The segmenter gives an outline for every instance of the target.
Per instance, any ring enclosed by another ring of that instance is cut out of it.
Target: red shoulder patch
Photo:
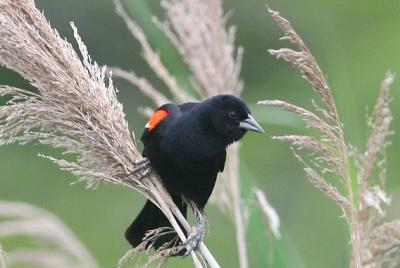
[[[145,127],[146,128],[151,131],[155,129],[169,114],[170,113],[166,110],[160,109],[156,111],[155,111],[149,120]]]

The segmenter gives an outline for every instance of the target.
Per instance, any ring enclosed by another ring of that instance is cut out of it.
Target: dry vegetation
[[[63,40],[35,7],[33,0],[24,0],[16,2],[9,0],[0,0],[0,64],[20,74],[36,88],[38,92],[7,86],[0,86],[0,96],[8,97],[9,101],[0,108],[0,144],[36,142],[61,149],[67,157],[57,158],[45,156],[65,170],[70,171],[91,188],[99,183],[114,183],[139,191],[156,204],[168,218],[182,241],[186,238],[177,221],[190,233],[191,228],[171,200],[155,174],[140,174],[142,159],[130,132],[121,106],[116,97],[116,91],[105,67],[101,67],[91,60],[75,26],[71,24],[80,52],[79,56],[67,41]],[[166,14],[166,21],[162,22],[155,17],[154,21],[176,47],[191,72],[191,81],[197,95],[204,98],[223,93],[240,94],[243,84],[239,77],[241,65],[242,49],[234,46],[235,27],[226,27],[227,18],[222,9],[222,1],[178,0],[164,0],[160,3]],[[196,99],[179,86],[148,41],[143,31],[127,14],[119,1],[115,1],[117,12],[124,20],[133,35],[142,47],[143,57],[157,76],[170,90],[172,98],[165,96],[143,77],[138,77],[134,72],[113,68],[114,76],[125,78],[153,100],[156,106],[172,100],[178,102],[191,101]],[[232,219],[235,225],[241,267],[248,267],[245,214],[246,208],[242,206],[239,185],[239,144],[230,147],[226,172],[221,177],[213,198]],[[199,248],[199,255],[191,254],[196,267],[220,267],[202,242]],[[266,215],[274,211],[260,191],[257,197]],[[161,249],[156,257],[150,257],[149,263],[161,257],[161,265],[173,252]],[[129,252],[121,261],[120,266],[133,254],[144,248],[139,247]],[[275,212],[273,222],[275,233],[280,226]],[[159,232],[151,232],[144,243],[149,243]]]
[[[36,142],[61,149],[66,158],[47,157],[63,169],[71,172],[90,187],[103,183],[113,183],[138,191],[154,202],[167,216],[181,240],[185,242],[186,238],[178,220],[189,234],[191,227],[170,199],[155,174],[140,174],[141,157],[127,123],[110,76],[104,68],[92,61],[73,24],[74,35],[79,47],[80,55],[51,27],[43,15],[35,7],[33,0],[0,0],[0,64],[20,74],[36,88],[35,92],[9,86],[0,86],[0,95],[9,99],[0,109],[0,144]],[[360,153],[348,145],[331,90],[317,62],[303,41],[287,20],[274,11],[269,9],[272,16],[285,33],[285,38],[297,46],[298,50],[283,48],[268,52],[293,64],[310,84],[320,98],[320,104],[313,103],[313,109],[309,110],[278,100],[267,100],[260,103],[279,107],[297,114],[308,126],[321,132],[319,136],[289,135],[274,138],[292,143],[295,155],[304,165],[304,169],[310,182],[339,206],[349,226],[352,249],[351,267],[397,267],[400,257],[400,221],[385,222],[385,205],[391,202],[385,191],[385,150],[388,144],[387,139],[392,133],[389,128],[392,118],[389,106],[389,90],[395,76],[388,72],[382,84],[374,111],[368,123],[371,132],[364,152]],[[221,93],[240,94],[244,84],[239,77],[243,50],[235,47],[235,27],[226,25],[227,17],[222,8],[222,0],[160,0],[166,15],[164,20],[154,18],[154,22],[174,45],[190,71],[192,86],[200,100]],[[54,252],[33,249],[9,252],[7,259],[0,247],[0,268],[19,262],[36,262],[45,267],[99,267],[88,252],[58,219],[46,212],[25,204],[1,202],[0,217],[5,218],[0,224],[0,238],[20,234],[42,240],[55,246]],[[115,77],[126,79],[154,102],[155,107],[169,101],[179,102],[192,101],[197,99],[180,86],[162,62],[160,55],[151,47],[143,30],[125,11],[120,1],[115,0],[116,10],[142,48],[142,55],[154,73],[170,91],[168,96],[153,86],[151,82],[132,71],[111,68]],[[243,206],[239,186],[239,144],[230,147],[225,172],[220,177],[212,200],[232,219],[235,227],[241,268],[248,267],[246,236],[246,222],[247,208]],[[279,217],[260,190],[254,189],[254,197],[268,218],[273,235],[279,237]],[[202,242],[198,251],[191,254],[196,267],[220,267]],[[163,250],[149,257],[148,264],[161,258],[160,265],[164,264],[171,252]],[[349,167],[352,160],[358,168],[357,177],[350,176]],[[120,261],[121,266],[135,253],[142,248],[132,250]],[[312,155],[307,156],[295,149],[307,149]],[[327,181],[327,174],[333,174],[338,180]],[[147,243],[160,233],[150,232]],[[53,228],[51,233],[42,231],[44,226]]]
[[[350,266],[358,268],[398,267],[400,260],[400,244],[398,226],[400,221],[385,222],[384,205],[390,204],[390,199],[384,190],[386,177],[385,158],[385,150],[389,143],[386,139],[393,133],[389,128],[393,118],[389,106],[390,100],[389,91],[394,79],[394,75],[388,71],[382,83],[373,114],[368,122],[370,133],[365,152],[359,153],[346,142],[343,127],[329,86],[325,77],[315,59],[301,38],[292,27],[288,20],[280,16],[278,12],[268,9],[269,12],[286,35],[281,39],[288,40],[299,48],[296,50],[284,48],[274,50],[270,48],[269,53],[294,65],[311,85],[314,91],[319,95],[322,105],[320,106],[313,102],[313,112],[281,100],[267,100],[258,102],[262,104],[276,106],[296,114],[305,122],[308,127],[316,129],[320,132],[319,136],[290,135],[273,137],[278,140],[290,142],[294,148],[293,151],[297,159],[304,164],[304,169],[311,184],[333,200],[341,209],[349,227],[352,249],[352,256]],[[353,159],[357,168],[357,176],[351,176],[349,166]],[[301,149],[305,149],[312,154],[306,159],[297,152]],[[328,181],[328,174],[333,174],[337,179],[333,184]]]
[[[46,268],[65,268],[69,267],[86,268],[98,268],[100,267],[88,251],[63,222],[53,215],[48,212],[26,203],[0,201],[0,240],[16,236],[24,238],[35,243],[33,247],[26,246],[7,251],[7,261],[10,266],[32,266]],[[6,267],[6,260],[0,247],[0,268]]]
[[[136,147],[134,139],[129,130],[121,105],[116,97],[116,92],[111,79],[105,74],[106,67],[100,67],[90,59],[86,48],[80,38],[74,25],[71,25],[82,57],[82,61],[69,43],[60,37],[51,27],[41,12],[37,10],[32,0],[15,1],[0,0],[0,64],[20,74],[36,88],[37,93],[18,88],[7,86],[0,86],[0,96],[9,96],[9,101],[0,108],[0,144],[36,142],[62,149],[64,154],[73,156],[72,160],[49,158],[63,169],[71,172],[90,187],[102,182],[118,184],[140,192],[155,203],[166,215],[182,241],[187,240],[177,221],[177,218],[190,234],[190,226],[180,213],[164,189],[157,176],[151,174],[142,179],[140,172],[134,172],[140,165],[142,158]],[[200,251],[206,262],[215,267],[219,266],[205,246],[201,244]],[[201,267],[200,261],[193,251],[192,256],[196,266]]]

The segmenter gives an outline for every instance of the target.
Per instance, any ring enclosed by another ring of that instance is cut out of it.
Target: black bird
[[[265,132],[252,116],[248,107],[244,101],[232,95],[219,95],[198,103],[187,103],[179,105],[169,103],[158,108],[148,122],[141,138],[144,145],[143,156],[150,161],[151,168],[158,173],[164,185],[182,214],[186,217],[188,202],[194,202],[202,212],[213,190],[218,172],[222,172],[225,164],[227,146],[242,138],[246,131]],[[140,213],[126,231],[125,237],[134,248],[139,245],[147,231],[161,227],[171,227],[170,223],[164,215],[149,199]],[[204,218],[197,214],[198,220],[198,228],[196,233],[190,235],[186,245],[187,251],[181,251],[177,255],[187,254],[196,247],[203,237],[204,233]],[[176,238],[175,233],[159,237],[153,245],[155,249]]]

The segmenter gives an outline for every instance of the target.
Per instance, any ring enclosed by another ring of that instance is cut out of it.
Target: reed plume
[[[0,268],[6,268],[8,264],[8,262],[6,254],[3,250],[1,246],[1,243],[0,246]]]
[[[321,99],[322,107],[312,101],[313,111],[308,110],[280,100],[265,100],[258,103],[278,107],[296,114],[306,123],[307,127],[313,128],[319,131],[320,136],[290,135],[273,137],[278,140],[290,142],[294,148],[293,151],[297,159],[304,164],[304,170],[310,183],[335,202],[341,209],[349,227],[352,250],[352,255],[350,266],[358,268],[365,267],[397,267],[400,262],[400,255],[399,238],[397,229],[399,221],[385,223],[383,204],[390,204],[390,199],[384,191],[386,170],[385,165],[385,150],[389,143],[387,139],[392,133],[389,127],[393,117],[389,108],[390,98],[389,92],[395,76],[390,72],[387,73],[382,83],[373,114],[368,123],[371,132],[364,153],[359,153],[345,141],[344,129],[331,90],[323,73],[307,46],[288,21],[277,12],[268,8],[269,12],[280,28],[284,31],[285,35],[282,39],[288,40],[296,46],[297,50],[289,48],[272,49],[268,50],[270,54],[291,63],[311,85],[314,91]],[[358,169],[356,177],[350,175],[349,166],[353,158]],[[333,184],[327,181],[327,173],[333,174],[337,179]],[[299,149],[304,149],[311,153],[307,158],[300,154]]]
[[[65,157],[59,158],[45,156],[58,165],[61,169],[69,171],[90,187],[103,183],[114,183],[142,193],[159,207],[170,221],[181,240],[185,242],[186,238],[178,222],[190,233],[190,227],[175,205],[154,173],[144,174],[140,172],[143,160],[136,147],[135,140],[129,129],[120,103],[116,97],[116,90],[113,85],[111,77],[106,74],[106,68],[99,66],[91,60],[86,47],[82,41],[75,26],[71,23],[80,53],[80,57],[68,42],[60,37],[56,30],[52,29],[45,17],[36,7],[33,0],[14,1],[10,0],[0,0],[0,64],[18,73],[36,88],[36,92],[10,86],[0,86],[0,95],[9,99],[0,109],[0,144],[18,143],[23,144],[30,142],[44,144],[61,149]],[[219,267],[217,263],[203,243],[200,251],[202,256],[211,267]],[[196,267],[203,267],[197,256],[193,251],[192,256]]]
[[[3,239],[17,236],[31,239],[41,247],[18,247],[7,252],[7,262],[10,267],[21,265],[37,266],[45,268],[64,268],[68,267],[87,268],[98,268],[100,267],[87,249],[81,243],[72,232],[60,219],[48,212],[32,205],[20,202],[0,201],[0,239]],[[6,262],[3,254],[3,260],[0,254],[0,268],[6,268]]]

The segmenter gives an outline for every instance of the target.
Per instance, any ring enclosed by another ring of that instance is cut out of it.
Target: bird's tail
[[[125,237],[132,246],[136,247],[143,242],[143,239],[147,231],[155,229],[162,227],[172,227],[168,220],[158,207],[149,200],[147,200],[144,207],[136,218],[128,228],[125,233]],[[152,246],[156,249],[168,242],[170,242],[175,239],[177,239],[175,232],[164,234],[157,238],[155,242]],[[187,213],[187,205],[180,196],[171,196],[174,202],[180,210],[186,219]],[[175,255],[183,255],[185,252],[180,252]]]

